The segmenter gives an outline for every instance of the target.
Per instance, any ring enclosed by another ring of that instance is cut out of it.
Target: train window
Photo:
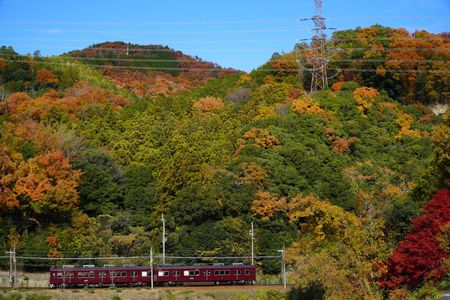
[[[215,275],[229,275],[230,273],[230,271],[228,270],[216,270],[215,273]]]
[[[183,272],[184,276],[189,276],[189,273],[191,273],[187,270],[186,270]]]
[[[100,278],[106,278],[106,272],[100,272],[99,275]]]
[[[71,272],[67,272],[69,273],[66,273],[66,278],[73,278],[74,276],[75,275]]]
[[[198,270],[195,271],[195,276],[200,276],[200,271]]]
[[[78,272],[77,275],[78,278],[83,278],[84,277],[84,273],[82,272]]]
[[[121,277],[127,277],[127,272],[121,272]]]
[[[143,276],[141,277],[147,277],[148,276],[148,272],[146,271],[142,271],[141,275]]]
[[[173,275],[176,276],[180,276],[180,271],[176,270],[177,271],[173,271]]]
[[[169,271],[158,271],[158,276],[169,276]]]
[[[235,270],[235,274],[237,275],[241,275],[241,270]]]
[[[250,273],[251,275],[250,270],[245,270],[245,275],[250,275]]]
[[[95,273],[93,272],[89,272],[89,278],[94,278],[95,277]]]
[[[58,278],[62,278],[62,273],[60,272],[58,272],[57,275]]]
[[[208,270],[203,273],[207,276],[210,276],[211,275],[211,271],[209,270]]]
[[[132,271],[131,273],[131,277],[137,277],[137,272],[136,271]]]

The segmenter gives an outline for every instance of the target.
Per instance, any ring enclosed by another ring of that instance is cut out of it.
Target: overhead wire
[[[288,40],[276,39],[272,40],[268,39],[268,40],[264,39],[260,40],[260,39],[253,40],[249,39],[241,39],[239,40],[191,40],[169,41],[158,41],[158,43],[163,44],[169,44],[173,43],[174,44],[186,43],[203,44],[211,44],[244,43],[252,43],[273,42],[290,42],[293,40]],[[65,42],[80,42],[93,43],[93,40],[77,39],[65,39],[43,38],[27,38],[5,37],[0,37],[0,39],[8,40],[31,41],[42,41]],[[148,43],[148,41],[133,41],[133,43],[143,44]]]
[[[122,22],[118,21],[110,22],[94,22],[86,21],[82,22],[78,21],[74,22],[62,21],[1,21],[0,24],[7,25],[83,25],[90,26],[94,25],[103,26],[120,25],[127,26],[125,25],[134,26],[157,25],[211,25],[218,24],[216,25],[227,24],[253,24],[276,23],[285,23],[298,22],[299,18],[285,18],[281,19],[255,19],[221,20],[197,20],[175,21],[147,22],[149,21],[131,22]],[[446,15],[354,15],[348,16],[338,16],[325,18],[328,20],[353,19],[366,19],[371,18],[394,19],[448,19],[450,16]]]
[[[149,67],[127,66],[122,66],[100,65],[90,64],[86,66],[88,66],[109,69],[124,69],[147,70],[176,71],[225,71],[228,69],[208,68],[183,68],[161,67]],[[450,73],[450,70],[432,70],[427,69],[423,70],[407,69],[385,69],[384,72],[393,72],[414,73],[418,72],[441,73]],[[340,68],[327,68],[330,70],[342,71],[363,72],[378,72],[381,71],[376,69]],[[278,71],[293,72],[298,72],[298,69],[284,69],[264,68],[262,69],[256,69],[253,71],[262,72]],[[35,63],[42,64],[55,65],[59,65],[63,66],[68,64],[65,63],[46,62],[38,61],[32,61]],[[5,61],[18,62],[22,62],[26,63],[31,61],[23,60],[3,60]]]
[[[48,29],[24,29],[6,28],[2,28],[0,31],[30,32],[55,33],[91,33],[114,34],[174,34],[235,34],[258,33],[280,33],[284,32],[286,33],[290,32],[291,33],[297,32],[300,30],[286,29],[275,29],[253,30],[210,30],[188,31],[129,31],[107,30],[86,30]]]
[[[52,57],[59,60],[69,60],[92,61],[100,61],[123,62],[160,62],[187,63],[185,62],[200,63],[198,62],[214,64],[214,63],[205,60],[193,59],[158,59],[134,58],[136,59],[116,58],[88,57],[68,56],[65,55],[61,56]],[[415,62],[420,63],[443,62],[448,62],[444,60],[430,59],[419,60],[417,59],[334,59],[329,62],[360,62],[364,63],[371,62]],[[242,59],[237,60],[225,60],[228,62],[252,62],[257,60]],[[290,61],[286,59],[278,59],[276,60],[281,62],[285,61]],[[0,57],[5,57],[10,55],[4,54],[0,54]]]
[[[217,25],[226,24],[247,24],[270,23],[278,23],[293,22],[297,22],[297,19],[291,18],[293,19],[265,19],[243,20],[200,20],[192,21],[154,22],[56,22],[58,21],[51,22],[29,21],[22,21],[10,22],[4,21],[0,22],[0,24],[9,25],[79,25],[86,25],[90,26],[95,25],[107,26],[116,25],[134,25],[138,26],[153,25],[210,25],[219,24]]]

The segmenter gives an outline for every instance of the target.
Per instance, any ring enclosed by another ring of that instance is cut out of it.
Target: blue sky
[[[54,55],[106,41],[122,41],[143,44],[161,44],[217,63],[221,65],[249,71],[265,62],[275,52],[289,52],[298,40],[311,37],[312,22],[297,20],[311,16],[315,13],[313,0],[258,0],[228,0],[224,1],[204,0],[173,0],[169,1],[137,0],[89,0],[70,1],[64,0],[0,0],[0,45],[13,46],[16,51],[23,54],[30,53],[38,49],[44,55]],[[450,0],[376,0],[372,1],[360,0],[323,0],[323,15],[328,18],[327,25],[341,30],[372,25],[376,23],[386,26],[406,28],[410,31],[423,29],[436,33],[450,31]]]

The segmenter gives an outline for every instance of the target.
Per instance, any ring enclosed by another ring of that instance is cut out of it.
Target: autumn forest
[[[286,247],[289,280],[293,285],[286,297],[292,299],[430,299],[450,289],[450,112],[435,114],[430,108],[431,104],[446,104],[450,93],[450,35],[375,26],[335,32],[328,47],[335,52],[329,64],[331,77],[329,87],[311,94],[309,90],[310,73],[299,73],[301,58],[308,55],[308,44],[299,43],[289,53],[274,53],[268,62],[248,73],[217,65],[164,46],[108,42],[50,57],[41,56],[39,52],[23,56],[7,45],[0,48],[0,249],[6,251],[14,244],[18,255],[26,257],[102,257],[147,255],[151,246],[161,252],[161,213],[165,216],[168,235],[166,253],[181,256],[249,256],[249,223],[255,226],[255,253],[262,256],[278,255],[277,250]],[[280,271],[280,260],[258,260],[258,276],[278,277]],[[27,272],[47,271],[49,261],[30,261],[22,264]],[[0,265],[5,270],[8,266],[5,259]]]

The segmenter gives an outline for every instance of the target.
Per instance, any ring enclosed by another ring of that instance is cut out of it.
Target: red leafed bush
[[[445,226],[449,224],[450,220],[450,189],[443,189],[436,193],[433,197],[427,204],[423,206],[423,214],[412,221],[412,229],[410,233],[405,236],[405,240],[399,243],[391,256],[385,266],[387,270],[386,275],[379,281],[382,287],[390,289],[395,289],[404,286],[412,287],[417,285],[424,281],[431,280],[437,280],[449,271],[449,266],[443,262],[450,255],[443,246],[440,240],[440,236]]]

